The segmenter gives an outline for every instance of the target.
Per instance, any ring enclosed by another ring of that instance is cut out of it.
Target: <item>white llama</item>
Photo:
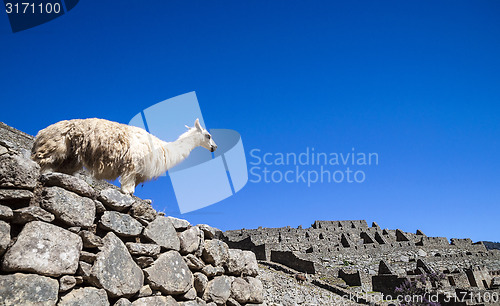
[[[53,171],[72,174],[84,167],[97,179],[115,180],[120,177],[121,188],[125,194],[133,194],[136,186],[141,183],[158,177],[162,174],[188,157],[191,151],[199,145],[213,152],[218,148],[211,136],[200,124],[197,118],[194,125],[190,128],[176,140],[172,142],[165,142],[150,134],[143,129],[102,119],[92,118],[94,119],[78,119],[58,122],[42,130],[37,134],[32,151],[32,157],[41,167],[42,173]]]

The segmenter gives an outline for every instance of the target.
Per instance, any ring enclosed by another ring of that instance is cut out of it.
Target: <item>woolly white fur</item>
[[[165,142],[140,128],[102,119],[93,118],[91,119],[77,119],[58,122],[42,130],[37,134],[32,151],[32,158],[41,166],[42,172],[54,171],[71,174],[84,167],[91,172],[93,176],[99,179],[113,180],[120,177],[121,188],[125,193],[132,194],[138,184],[158,177],[174,166],[183,161],[195,147],[201,146],[214,152],[217,146],[207,131],[201,127],[197,118],[194,127],[190,128],[176,140],[172,142]]]

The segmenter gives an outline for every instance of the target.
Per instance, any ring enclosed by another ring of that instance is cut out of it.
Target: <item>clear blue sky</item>
[[[196,90],[207,128],[231,128],[241,133],[248,161],[252,161],[249,151],[258,147],[263,152],[304,152],[307,146],[319,152],[376,152],[379,156],[379,165],[364,168],[366,179],[364,183],[314,184],[310,187],[302,183],[249,183],[236,195],[216,204],[189,214],[180,215],[171,189],[166,191],[161,181],[146,184],[136,190],[139,196],[153,199],[156,208],[194,223],[207,223],[223,229],[309,225],[315,220],[365,219],[378,222],[381,227],[409,231],[420,229],[428,235],[499,241],[500,195],[500,1],[245,1],[82,1],[67,14],[37,27],[12,34],[5,11],[0,13],[1,103],[0,120],[32,135],[50,124],[64,119],[97,117],[127,123],[135,114],[157,102]],[[279,165],[270,170],[284,170]]]

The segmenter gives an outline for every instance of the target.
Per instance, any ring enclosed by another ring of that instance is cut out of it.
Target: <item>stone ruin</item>
[[[310,228],[297,227],[245,229],[226,231],[223,237],[230,247],[253,251],[261,263],[280,264],[299,273],[306,273],[326,286],[342,293],[353,293],[356,301],[368,304],[378,296],[380,302],[397,296],[396,288],[401,286],[406,281],[415,281],[419,276],[435,274],[440,274],[441,278],[437,284],[426,280],[425,286],[438,297],[442,305],[500,305],[500,250],[488,250],[482,242],[474,243],[469,239],[448,239],[444,237],[428,237],[420,230],[410,234],[399,229],[394,230],[382,229],[374,222],[371,227],[363,220],[348,220],[344,221],[315,221]]]
[[[254,252],[231,249],[221,239],[221,231],[204,224],[194,226],[184,220],[164,216],[153,209],[148,201],[122,194],[116,187],[101,181],[95,181],[84,173],[74,176],[58,173],[40,175],[38,165],[29,159],[33,137],[0,123],[0,305],[183,305],[187,306],[206,305],[255,305],[263,303],[263,289],[261,281],[257,277],[259,270]]]
[[[303,272],[311,284],[349,298],[357,304],[390,305],[397,288],[424,275],[439,274],[444,277],[438,281],[425,280],[425,287],[438,295],[441,305],[499,305],[500,283],[500,250],[488,250],[483,243],[474,243],[469,239],[449,239],[442,237],[428,237],[419,229],[414,234],[398,230],[381,229],[375,222],[369,227],[365,220],[329,221],[315,221],[310,228],[266,228],[234,230],[223,232],[204,224],[194,226],[183,220],[164,216],[153,209],[148,201],[122,194],[118,188],[105,182],[94,180],[83,172],[73,176],[57,173],[40,175],[38,166],[29,159],[33,137],[0,123],[0,305],[194,305],[264,305],[264,288],[258,277],[259,269],[257,262],[300,276]]]

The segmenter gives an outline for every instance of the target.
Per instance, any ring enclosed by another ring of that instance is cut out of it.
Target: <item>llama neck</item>
[[[194,138],[188,136],[184,137],[181,135],[175,142],[165,143],[164,147],[166,155],[166,170],[170,169],[181,162],[188,157],[191,151],[198,146]]]

